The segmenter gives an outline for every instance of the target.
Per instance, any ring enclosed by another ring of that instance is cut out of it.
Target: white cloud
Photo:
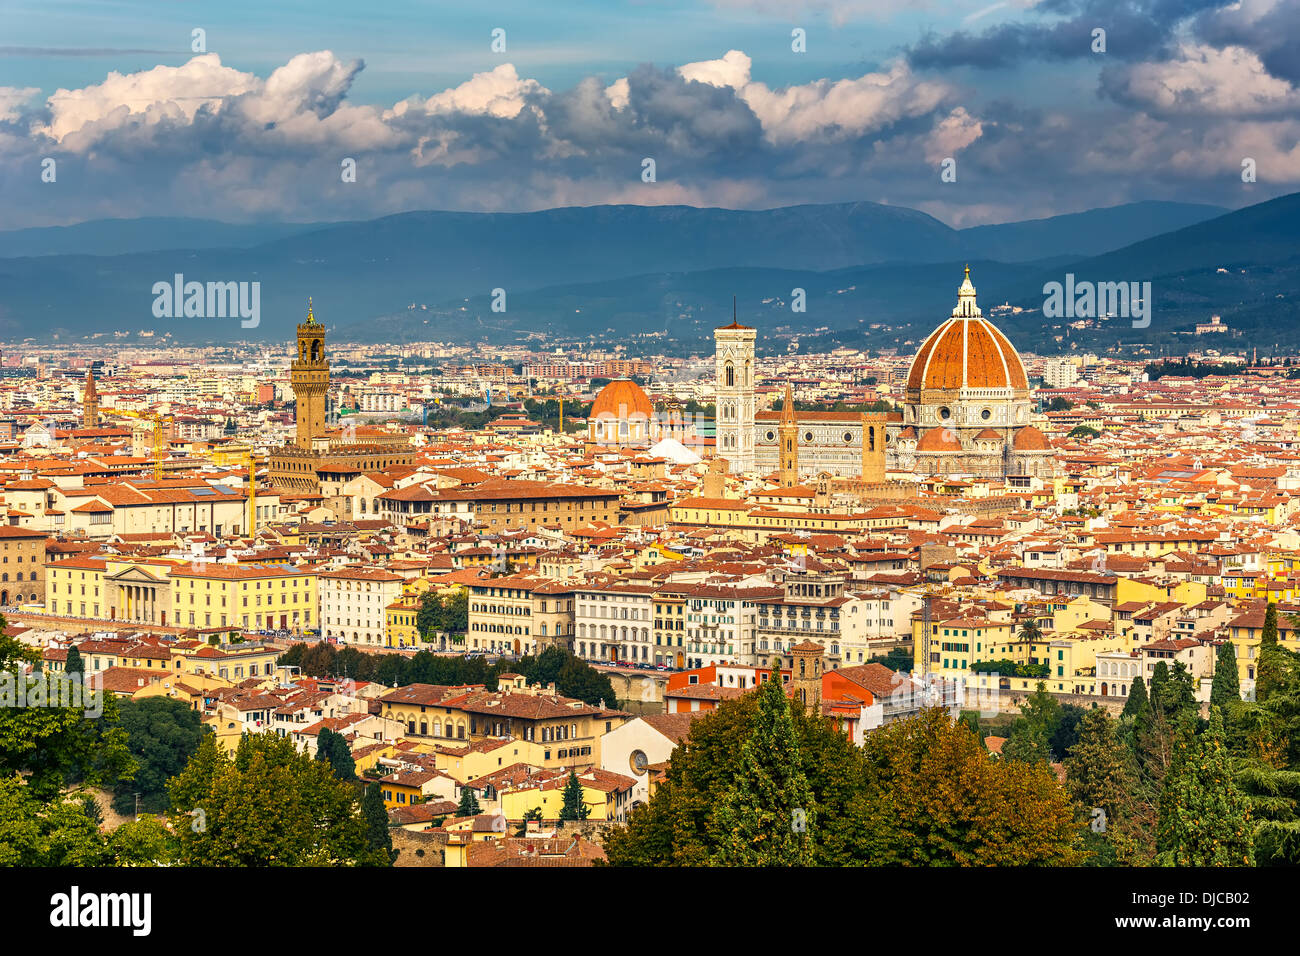
[[[17,119],[20,114],[18,108],[29,100],[39,92],[39,88],[0,87],[0,122],[9,122]]]
[[[629,101],[630,86],[628,78],[623,77],[606,87],[605,92],[611,106],[616,110],[621,111],[626,108]]]
[[[732,50],[717,60],[690,63],[678,68],[683,78],[735,90],[739,98],[748,105],[759,120],[769,142],[784,145],[813,140],[845,140],[881,130],[903,118],[923,116],[939,108],[945,100],[955,94],[955,89],[942,81],[918,79],[902,60],[895,61],[886,71],[835,81],[825,79],[776,90],[751,79],[752,60],[741,51]]]
[[[1189,44],[1182,47],[1177,58],[1162,62],[1139,63],[1107,78],[1106,85],[1112,94],[1158,112],[1200,114],[1208,112],[1238,116],[1293,110],[1300,106],[1300,92],[1290,82],[1270,75],[1256,53],[1241,46],[1229,46],[1219,50],[1210,46]]]
[[[968,146],[982,135],[983,127],[980,120],[970,115],[964,107],[958,107],[937,123],[926,141],[926,161],[935,164]]]
[[[529,98],[549,95],[550,91],[535,80],[520,78],[513,64],[505,63],[488,72],[478,73],[461,85],[430,97],[423,105],[428,113],[445,113],[480,114],[503,118],[514,118],[523,110]]]
[[[102,83],[75,90],[59,89],[48,100],[52,121],[38,131],[62,143],[72,134],[86,131],[92,140],[129,125],[155,125],[164,121],[192,121],[201,107],[218,112],[229,98],[260,88],[263,83],[255,75],[224,67],[215,53],[195,57],[180,67],[157,66],[150,70],[129,74],[110,72]]]

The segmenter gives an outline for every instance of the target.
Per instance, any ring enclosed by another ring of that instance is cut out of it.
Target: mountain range
[[[903,347],[947,316],[967,261],[985,307],[1003,302],[1031,311],[1042,307],[1042,284],[1070,273],[1106,281],[1150,279],[1156,308],[1152,329],[1135,330],[1114,322],[1066,331],[1033,312],[998,318],[1021,348],[1097,347],[1127,341],[1174,341],[1173,329],[1217,313],[1239,328],[1289,335],[1300,223],[1300,193],[1234,211],[1198,203],[1142,202],[1029,221],[955,229],[917,210],[865,202],[746,211],[678,206],[592,206],[519,213],[410,212],[359,222],[237,225],[189,219],[101,220],[70,226],[0,232],[0,338],[11,341],[79,338],[97,333],[152,331],[180,342],[285,341],[304,314],[307,295],[335,338],[356,341],[514,341],[535,333],[618,340],[649,333],[688,351],[706,347],[710,329],[728,318],[733,294],[742,320],[758,326],[784,351],[790,342]],[[260,282],[261,325],[243,329],[236,318],[155,319],[153,286],[180,273],[187,281]],[[806,312],[790,310],[794,289],[804,289]]]

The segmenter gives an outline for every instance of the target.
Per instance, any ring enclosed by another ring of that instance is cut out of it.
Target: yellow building
[[[631,777],[595,768],[590,768],[576,774],[582,789],[584,805],[588,808],[588,820],[597,821],[620,820],[624,818],[635,782]],[[501,811],[509,821],[522,820],[527,812],[541,808],[543,820],[558,820],[564,805],[564,791],[569,779],[568,772],[560,772],[543,781],[498,792],[498,797]]]
[[[252,630],[280,630],[298,633],[318,627],[317,577],[313,572],[273,565],[231,565],[207,563],[182,565],[170,571],[174,589],[173,603],[177,625],[201,628],[225,628]]]

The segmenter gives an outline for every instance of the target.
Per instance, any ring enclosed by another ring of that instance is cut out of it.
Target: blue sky
[[[1300,66],[1285,40],[1296,23],[1289,0],[1034,0],[911,3],[900,0],[722,0],[699,2],[344,3],[337,0],[257,2],[5,2],[0,41],[0,179],[17,226],[113,215],[206,215],[230,219],[323,219],[375,215],[412,208],[517,209],[604,202],[675,202],[735,206],[865,200],[914,206],[956,225],[1023,218],[1150,198],[1242,205],[1297,189]],[[32,169],[51,156],[67,171],[56,190],[34,188]],[[359,161],[357,188],[341,189],[328,172],[349,156]],[[660,163],[655,189],[641,189],[636,175],[646,154]],[[1245,155],[1258,160],[1259,182],[1243,185],[1236,171]],[[1109,28],[1105,55],[1087,49],[1093,24]],[[196,60],[189,43],[193,27],[205,29],[208,57]],[[955,158],[958,182],[940,184],[938,164]],[[807,53],[790,51],[793,27],[807,30]],[[488,48],[494,27],[507,30],[504,55]],[[194,92],[212,107],[194,113]]]

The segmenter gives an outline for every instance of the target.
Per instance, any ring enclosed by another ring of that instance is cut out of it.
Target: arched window
[[[729,361],[724,367],[724,379],[726,387],[734,387],[735,383],[735,376],[734,367]]]

